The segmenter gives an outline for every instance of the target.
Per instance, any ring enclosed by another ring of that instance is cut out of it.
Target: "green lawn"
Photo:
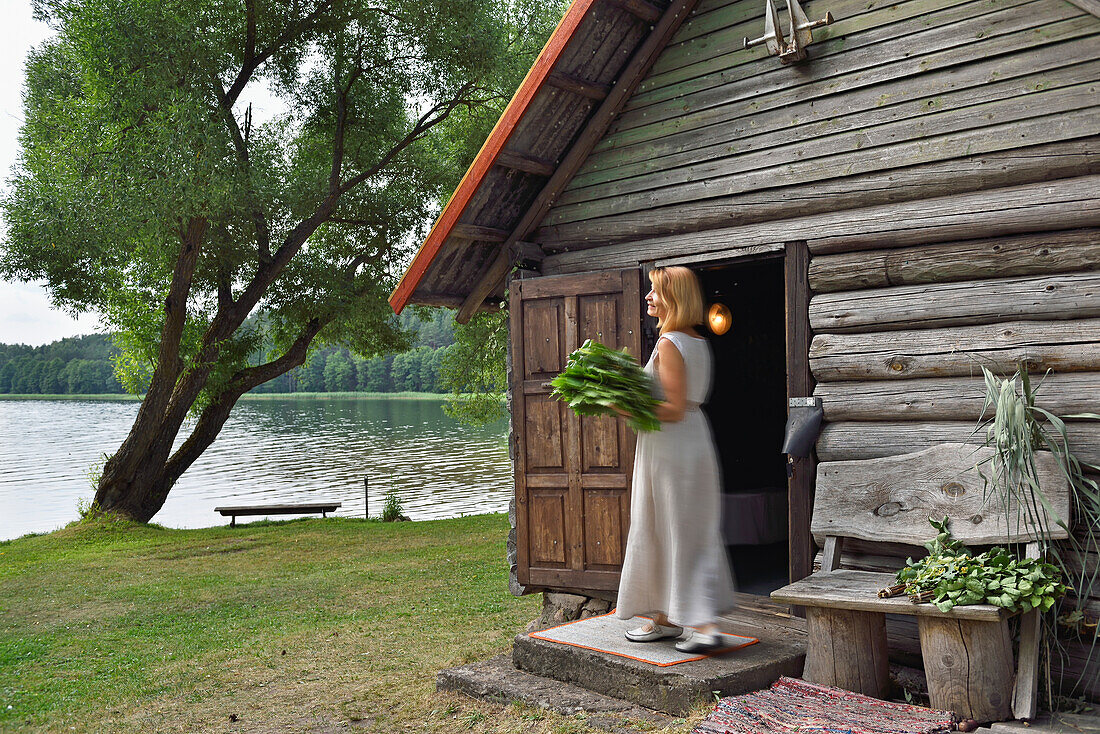
[[[119,732],[457,732],[587,732],[583,717],[564,717],[520,706],[504,707],[434,691],[435,671],[508,651],[513,635],[539,612],[540,597],[514,598],[508,593],[504,543],[508,519],[502,514],[448,520],[390,524],[354,519],[310,519],[184,531],[104,522],[75,525],[51,534],[0,543],[0,731]]]

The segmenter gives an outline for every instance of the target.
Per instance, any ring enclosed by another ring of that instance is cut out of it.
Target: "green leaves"
[[[638,365],[634,358],[625,350],[619,351],[613,350],[599,342],[589,339],[569,356],[566,369],[551,382],[553,387],[552,396],[567,402],[576,415],[614,415],[616,405],[629,413],[628,423],[635,431],[653,431],[661,429],[655,413],[657,402],[651,391],[652,381]]]
[[[957,606],[985,603],[1004,608],[1009,611],[1047,610],[1068,590],[1061,580],[1061,573],[1055,565],[1038,559],[1018,558],[1006,549],[997,546],[974,557],[961,542],[951,538],[946,516],[941,523],[930,518],[929,523],[940,532],[935,540],[926,545],[930,555],[917,561],[910,558],[896,576],[898,583],[905,584],[907,594],[914,600],[928,600],[944,613]]]

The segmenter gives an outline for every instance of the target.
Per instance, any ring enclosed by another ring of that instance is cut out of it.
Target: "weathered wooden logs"
[[[1095,137],[1059,142],[894,169],[856,177],[847,177],[748,192],[731,197],[717,197],[655,210],[617,212],[607,217],[539,227],[532,238],[554,250],[594,243],[602,245],[625,242],[673,233],[738,226],[900,202],[1100,173],[1100,145]],[[982,234],[986,236],[1000,232],[1011,232],[999,222],[990,221]],[[902,243],[880,237],[870,245],[876,248]],[[1040,229],[1051,226],[1048,218]]]
[[[889,683],[888,653],[884,613],[817,607],[811,607],[807,610],[807,637],[815,643],[808,646],[803,677],[810,682],[837,687],[882,699],[887,694]]]
[[[954,538],[968,544],[996,544],[1010,537],[1016,542],[1042,537],[1059,539],[1068,537],[1068,531],[1056,523],[1071,521],[1072,504],[1068,483],[1053,454],[1042,452],[1035,454],[1036,478],[1046,500],[1039,509],[1028,508],[1012,497],[990,500],[986,478],[977,467],[992,460],[993,449],[954,444],[941,444],[923,451],[876,459],[819,463],[811,529],[816,538],[840,534],[846,537],[878,542],[903,542],[917,546],[929,537],[928,518],[950,516],[957,521],[951,525]]]
[[[816,292],[830,292],[901,285],[972,280],[987,278],[1070,272],[1100,269],[1100,229],[1088,229],[971,240],[905,248],[819,256],[812,259],[809,272],[810,288]]]
[[[819,334],[814,338],[809,353],[811,369],[817,382],[853,380],[903,379],[923,377],[979,376],[983,366],[998,374],[1012,374],[1021,363],[1026,363],[1030,372],[1041,374],[1048,370],[1060,372],[1100,371],[1100,318],[1064,321],[1023,321],[938,329],[907,330],[885,333]]]
[[[783,241],[806,240],[813,254],[882,248],[883,241],[902,246],[1049,229],[1054,221],[1066,228],[1100,226],[1100,204],[1094,195],[1100,184],[1100,176],[1081,176],[1053,181],[865,207],[783,219],[781,224],[773,220],[744,225],[632,241],[608,246],[549,255],[543,263],[543,274],[568,273],[618,267],[634,267],[657,254],[668,257]],[[735,200],[720,202],[729,219]],[[650,218],[667,218],[668,214],[658,210],[645,213]]]
[[[816,332],[888,331],[901,329],[994,323],[1008,319],[1037,320],[1100,317],[1100,272],[1079,273],[902,286],[816,295],[811,301],[809,314],[812,328]]]
[[[962,442],[981,445],[986,439],[984,431],[977,431],[975,421],[885,421],[853,422],[828,422],[819,438],[816,447],[818,458],[823,461],[854,460],[898,455],[921,450],[941,443]],[[1081,461],[1100,466],[1100,422],[1068,422],[1067,427],[1071,450]]]
[[[983,415],[992,416],[994,407],[986,408],[984,378],[953,377],[949,378],[926,378],[900,381],[856,381],[819,384],[813,394],[822,398],[826,421],[895,421],[900,420],[957,421],[976,421]],[[1053,374],[1033,383],[1037,405],[1058,415],[1093,412],[1100,403],[1100,372]]]
[[[981,722],[1001,721],[1011,718],[1014,667],[1011,641],[1007,621],[983,622],[947,618],[919,617],[918,624],[925,671],[929,687],[930,704],[932,708],[954,711],[962,718],[971,718]]]

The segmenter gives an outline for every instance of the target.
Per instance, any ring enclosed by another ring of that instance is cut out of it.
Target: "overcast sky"
[[[33,20],[30,0],[0,0],[4,19],[0,26],[0,179],[6,182],[17,154],[17,134],[22,121],[22,95],[24,63],[28,50],[48,36],[50,28]],[[51,307],[45,289],[38,284],[0,282],[0,343],[23,343],[37,346],[68,336],[91,333],[97,330],[99,320],[93,315],[86,315],[77,319]]]

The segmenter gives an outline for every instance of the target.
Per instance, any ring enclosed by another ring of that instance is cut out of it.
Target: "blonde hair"
[[[681,266],[671,266],[650,270],[649,277],[654,290],[664,307],[664,318],[658,322],[661,334],[692,327],[704,321],[704,303],[701,286],[695,274],[688,268]]]

